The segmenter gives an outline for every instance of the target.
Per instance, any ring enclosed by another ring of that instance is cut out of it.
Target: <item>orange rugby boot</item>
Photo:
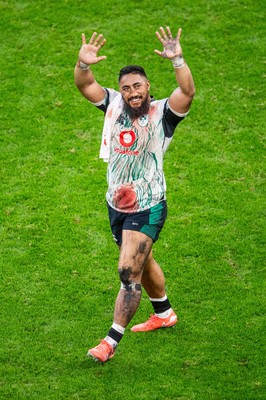
[[[151,316],[146,322],[136,325],[131,328],[131,331],[136,332],[143,332],[152,331],[161,328],[174,327],[177,322],[178,321],[177,316],[173,310],[170,315],[166,318],[161,318],[155,315],[151,315]]]
[[[88,350],[87,356],[93,358],[96,362],[98,361],[102,363],[106,362],[107,360],[112,358],[113,357],[115,353],[115,349],[106,341],[105,340],[101,340],[100,344],[97,346],[93,348]]]

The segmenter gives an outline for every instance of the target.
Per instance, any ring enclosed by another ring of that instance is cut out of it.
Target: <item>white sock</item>
[[[122,339],[119,338],[119,341],[117,341],[113,338],[108,335],[103,339],[108,343],[114,348],[115,348],[118,346],[118,342]],[[111,329],[114,329],[115,331],[120,333],[121,334],[120,336],[124,334],[125,328],[119,325],[120,324],[113,323],[111,327]],[[108,332],[110,333],[111,330]],[[114,335],[117,336],[117,335],[118,334]]]
[[[116,341],[110,337],[108,336],[107,336],[103,339],[108,343],[114,348],[116,348],[118,344],[117,341]]]
[[[152,303],[152,301],[157,302],[162,302],[166,300],[167,299],[167,295],[166,295],[161,298],[149,298]]]
[[[125,328],[119,325],[120,324],[113,323],[112,326],[112,328],[119,332],[119,333],[124,334]]]
[[[164,312],[159,314],[154,314],[158,317],[161,318],[165,318],[169,317],[173,310],[172,309],[171,307],[170,309]]]

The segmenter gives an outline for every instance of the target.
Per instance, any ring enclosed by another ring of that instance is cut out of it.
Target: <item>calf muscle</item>
[[[116,300],[114,316],[114,321],[118,324],[124,327],[128,325],[135,313],[139,305],[141,297],[141,282],[143,269],[152,247],[152,239],[139,232],[125,230],[123,233],[123,239],[120,251],[120,256],[118,270],[121,282],[121,287]]]

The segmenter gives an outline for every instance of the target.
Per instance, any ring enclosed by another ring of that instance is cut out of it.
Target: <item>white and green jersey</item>
[[[151,101],[149,113],[140,118],[133,121],[122,111],[112,126],[110,142],[110,154],[107,173],[108,190],[106,196],[108,204],[117,211],[128,213],[142,211],[151,208],[166,198],[166,186],[163,168],[163,157],[172,139],[175,129],[178,124],[184,117],[171,110],[168,105],[168,99]],[[106,97],[102,104],[94,104],[99,108],[106,113],[108,106],[115,98],[118,92],[112,89],[106,89]]]

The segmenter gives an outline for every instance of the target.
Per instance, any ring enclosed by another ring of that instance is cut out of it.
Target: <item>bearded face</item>
[[[142,75],[130,73],[122,77],[120,81],[120,91],[122,95],[124,102],[124,111],[128,114],[131,119],[135,119],[140,117],[148,113],[150,104],[150,99],[149,90],[150,86],[149,82],[146,77],[142,76]]]
[[[141,103],[140,106],[136,107],[134,107],[124,101],[123,109],[126,114],[133,120],[139,118],[144,115],[148,113],[150,105],[150,101],[149,96],[145,96],[147,97],[143,99],[141,99]]]

